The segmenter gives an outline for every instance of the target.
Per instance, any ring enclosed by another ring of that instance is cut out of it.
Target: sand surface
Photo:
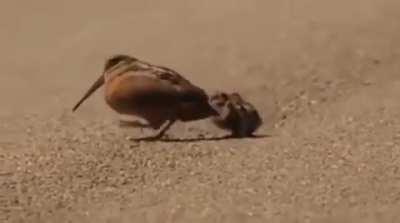
[[[400,3],[396,0],[287,0],[281,1],[263,0],[241,1],[237,0],[169,1],[39,1],[3,0],[0,9],[0,48],[2,53],[0,85],[0,222],[209,222],[241,223],[246,222],[400,222]],[[126,53],[153,63],[171,67],[209,92],[218,90],[238,92],[257,106],[265,122],[257,133],[268,137],[249,139],[211,140],[228,134],[213,126],[209,120],[177,124],[168,133],[170,141],[134,143],[126,138],[154,134],[149,130],[142,131],[117,127],[118,116],[106,106],[100,91],[94,95],[74,114],[70,109],[101,73],[105,58],[117,53]]]

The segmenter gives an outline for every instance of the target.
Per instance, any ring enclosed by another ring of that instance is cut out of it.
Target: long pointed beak
[[[100,87],[104,84],[105,80],[104,79],[104,75],[101,75],[92,85],[89,89],[85,94],[73,108],[72,111],[75,112],[82,103],[90,96]]]

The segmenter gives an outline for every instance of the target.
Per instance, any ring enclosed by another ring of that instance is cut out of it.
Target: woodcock
[[[100,87],[105,84],[105,101],[112,109],[118,113],[126,115],[131,115],[142,118],[148,123],[132,122],[131,126],[142,127],[148,127],[156,130],[161,129],[155,136],[148,138],[161,138],[168,129],[178,120],[185,122],[203,119],[219,114],[209,105],[209,98],[203,89],[196,86],[175,71],[166,67],[153,65],[128,55],[115,55],[106,61],[103,73],[93,84],[77,104],[73,107],[73,112],[92,94]]]

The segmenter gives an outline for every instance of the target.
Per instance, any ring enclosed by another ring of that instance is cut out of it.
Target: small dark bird
[[[212,120],[214,124],[223,129],[230,130],[233,137],[246,137],[253,136],[253,133],[262,125],[263,121],[255,107],[250,103],[242,98],[239,94],[235,92],[230,94],[222,92],[217,92],[210,97],[209,102],[212,107],[218,112],[219,116],[213,116]]]
[[[160,131],[154,136],[148,138],[150,139],[160,139],[170,127],[178,120],[185,122],[203,119],[219,114],[209,103],[209,98],[205,91],[199,87],[193,84],[175,71],[169,68],[148,63],[128,55],[115,55],[106,61],[103,73],[93,84],[77,104],[73,107],[73,112],[92,94],[101,86],[105,84],[105,101],[113,110],[120,114],[136,116],[143,119],[148,123],[134,122],[130,123],[130,126],[137,127],[147,127]]]

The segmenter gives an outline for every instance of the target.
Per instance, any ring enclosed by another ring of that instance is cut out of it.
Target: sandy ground
[[[2,53],[0,85],[0,222],[11,222],[246,222],[398,222],[400,218],[400,62],[400,3],[395,0],[327,0],[279,1],[265,0],[243,1],[236,0],[204,1],[73,1],[5,1],[0,6],[0,48]],[[169,133],[170,141],[134,143],[126,138],[140,136],[153,132],[119,128],[116,122],[119,118],[105,104],[99,91],[76,112],[71,114],[71,108],[100,73],[105,59],[114,53],[127,53],[150,62],[172,67],[208,91],[237,91],[257,106],[266,123],[257,133],[269,137],[250,139],[211,140],[227,133],[216,128],[207,120],[176,125]],[[203,136],[210,140],[199,140]]]

